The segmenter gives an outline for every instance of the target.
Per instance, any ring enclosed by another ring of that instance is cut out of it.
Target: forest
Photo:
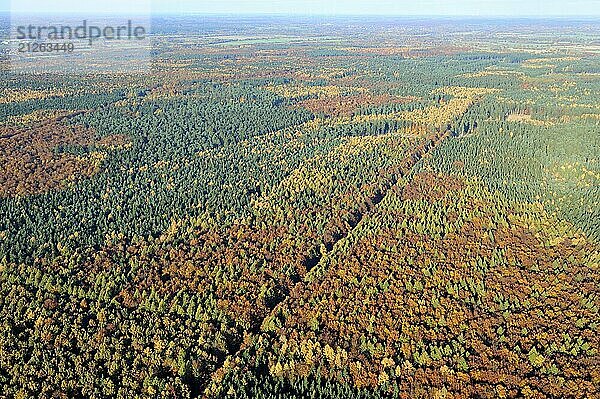
[[[600,398],[600,55],[598,21],[451,21],[335,20],[323,25],[309,19],[209,17],[156,17],[152,71],[148,74],[21,75],[10,73],[7,57],[0,58],[0,398],[582,398]]]

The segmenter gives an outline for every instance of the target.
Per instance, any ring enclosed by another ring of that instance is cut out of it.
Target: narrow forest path
[[[295,282],[290,291],[296,290],[303,284],[305,284],[306,277],[319,265],[324,258],[333,251],[337,243],[341,242],[351,235],[356,228],[366,216],[375,211],[390,189],[394,187],[402,177],[407,176],[413,170],[416,165],[442,142],[453,133],[449,130],[436,129],[435,133],[429,135],[426,139],[424,143],[416,147],[402,158],[398,160],[399,172],[397,175],[385,182],[380,194],[370,199],[370,205],[365,211],[357,215],[356,221],[351,226],[345,233],[327,246],[327,251],[322,253],[318,257],[311,259],[305,259],[305,264],[309,265],[304,276],[299,281]],[[272,309],[268,315],[257,323],[253,329],[249,331],[249,334],[256,335],[261,333],[261,327],[265,320],[277,313],[278,309],[284,305],[290,294],[282,297],[274,304]],[[222,360],[213,375],[220,373],[225,361],[230,358],[234,359],[240,356],[244,350],[243,343],[240,342],[232,347],[231,355]],[[200,397],[205,398],[204,392],[205,386],[191,386],[193,397]],[[212,375],[208,382],[212,379]]]

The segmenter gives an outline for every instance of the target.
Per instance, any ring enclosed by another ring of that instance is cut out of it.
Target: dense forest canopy
[[[162,17],[156,19],[152,74],[28,75],[10,74],[6,59],[0,57],[0,397],[12,398],[385,398],[592,398],[600,396],[600,162],[600,62],[597,21],[568,21],[332,19],[329,24],[302,18]]]

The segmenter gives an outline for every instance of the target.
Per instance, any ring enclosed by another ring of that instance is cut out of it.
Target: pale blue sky
[[[11,0],[0,0],[0,11],[25,12],[35,12],[132,13],[148,13],[151,9],[153,13],[216,13],[239,14],[346,14],[394,15],[500,16],[600,16],[600,0],[421,0],[296,0],[195,0],[45,0]]]

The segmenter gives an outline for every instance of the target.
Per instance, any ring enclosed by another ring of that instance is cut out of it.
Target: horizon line
[[[230,12],[226,13],[220,12],[198,12],[194,11],[186,12],[175,12],[162,11],[158,12],[143,13],[140,15],[160,16],[206,16],[243,17],[247,16],[286,17],[377,17],[388,18],[392,17],[415,18],[441,18],[445,19],[466,18],[493,19],[582,19],[590,20],[599,18],[600,14],[591,15],[589,14],[579,15],[549,14],[545,15],[531,14],[530,15],[494,14],[387,14],[365,13],[367,14],[351,13],[347,14],[339,13],[278,13],[250,12],[240,13]],[[99,16],[103,15],[120,16],[134,15],[136,14],[117,12],[85,12],[77,11],[73,12],[65,11],[23,12],[14,12],[10,10],[0,10],[0,14],[17,15],[84,15]]]

